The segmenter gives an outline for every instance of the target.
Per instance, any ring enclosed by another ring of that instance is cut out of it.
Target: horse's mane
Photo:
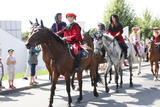
[[[46,29],[53,38],[57,41],[63,45],[66,45],[66,42],[61,39],[61,37],[60,37],[56,34],[51,31],[50,29],[46,28]]]
[[[111,36],[112,35],[104,34],[104,36],[107,40],[111,41],[115,38]]]

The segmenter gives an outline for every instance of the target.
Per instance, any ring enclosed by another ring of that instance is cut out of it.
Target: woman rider
[[[123,27],[121,23],[119,21],[119,17],[116,15],[111,15],[110,19],[110,23],[107,29],[107,34],[111,34],[114,38],[115,36],[116,41],[117,40],[120,47],[124,53],[124,56],[126,60],[127,58],[127,52],[128,46],[126,44],[122,35],[123,31]],[[127,64],[125,63],[124,63],[125,65]]]
[[[64,31],[64,35],[63,40],[67,41],[67,42],[73,46],[73,50],[75,57],[76,62],[75,63],[75,70],[81,70],[81,59],[79,54],[79,50],[80,50],[82,49],[80,45],[81,40],[82,42],[81,27],[75,22],[74,22],[76,19],[76,15],[73,13],[70,13],[66,14],[66,17],[69,23],[69,26],[68,24]]]

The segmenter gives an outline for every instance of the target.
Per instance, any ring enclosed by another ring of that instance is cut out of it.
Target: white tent
[[[14,55],[16,59],[17,63],[16,66],[16,73],[20,72],[24,72],[26,68],[27,56],[27,51],[25,45],[26,44],[22,41],[18,39],[9,33],[1,29],[0,30],[0,56],[2,57],[3,65],[4,63],[5,72],[6,74],[6,58],[8,54],[8,49],[13,49],[15,50]]]

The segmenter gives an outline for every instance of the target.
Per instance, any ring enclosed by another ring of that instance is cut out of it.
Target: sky
[[[42,19],[43,19],[44,25],[47,27],[51,27],[54,22],[54,17],[57,12],[59,12],[63,13],[63,20],[66,21],[65,16],[65,14],[69,12],[70,13],[72,12],[76,14],[77,16],[77,21],[81,21],[85,22],[85,28],[87,29],[91,28],[96,27],[96,26],[98,22],[102,22],[105,8],[107,7],[110,1],[111,0],[0,0],[0,20],[18,20],[22,21],[22,32],[27,31],[28,31],[30,27],[29,20],[34,21],[35,21],[35,18]],[[141,15],[143,11],[147,8],[153,13],[153,16],[160,16],[160,11],[159,13],[160,7],[160,0],[125,0],[130,3],[131,6],[135,11],[137,15]]]

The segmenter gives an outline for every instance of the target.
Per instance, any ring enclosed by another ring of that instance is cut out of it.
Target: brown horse
[[[43,24],[42,20],[41,22],[41,26],[34,28],[30,34],[26,44],[26,46],[28,49],[32,47],[34,47],[38,45],[44,45],[45,47],[42,46],[42,48],[48,48],[46,49],[42,49],[44,53],[49,56],[50,60],[51,60],[50,65],[51,71],[53,71],[52,74],[52,82],[50,100],[49,107],[52,107],[53,102],[53,98],[55,94],[56,84],[58,80],[58,78],[60,74],[64,76],[65,78],[66,84],[66,88],[68,95],[68,106],[71,106],[72,99],[70,93],[70,76],[75,73],[74,66],[74,60],[70,54],[68,46],[68,44],[61,39],[56,34],[52,33],[49,29],[44,27]],[[83,69],[88,68],[90,67],[91,69],[92,78],[94,79],[94,90],[93,94],[97,97],[98,95],[97,88],[96,90],[97,84],[97,80],[95,71],[94,58],[93,52],[91,49],[87,49],[89,53],[88,58],[82,60],[82,67]],[[80,90],[79,96],[77,100],[77,102],[80,102],[82,99],[82,69],[81,71],[77,71],[77,77],[79,85],[79,92]]]
[[[82,44],[86,46],[88,46],[93,50],[94,49],[93,40],[93,39],[90,35],[90,31],[86,32],[83,34],[83,39]],[[98,72],[98,65],[101,63],[105,63],[106,62],[102,56],[100,55],[95,55],[94,53],[95,65],[96,69],[97,81],[100,83],[102,83],[102,80]],[[75,76],[75,74],[73,74],[71,82],[72,89],[74,90],[75,88],[74,82]],[[91,84],[93,87],[94,82],[93,81],[92,76],[90,76],[91,78]],[[86,68],[85,70],[90,70],[91,72],[90,68]],[[91,73],[90,71],[90,75],[93,75]]]
[[[160,56],[159,48],[157,47],[156,46],[153,41],[150,43],[149,55],[148,53],[148,55],[150,63],[151,69],[151,71],[153,75],[154,78],[155,76],[155,80],[158,80],[158,77],[159,65],[158,63]],[[155,72],[153,69],[153,63],[155,63]],[[158,39],[159,43],[160,41],[160,36]]]

